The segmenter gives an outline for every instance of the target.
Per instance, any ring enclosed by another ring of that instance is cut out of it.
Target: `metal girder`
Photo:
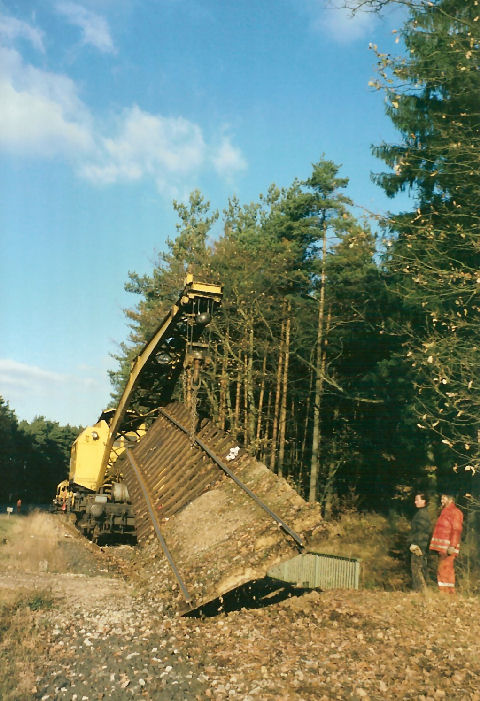
[[[186,275],[184,289],[176,303],[165,317],[154,334],[133,362],[130,375],[113,417],[109,425],[109,435],[105,445],[96,488],[99,489],[103,481],[108,465],[112,448],[117,435],[121,429],[125,414],[139,384],[142,372],[147,364],[158,351],[163,341],[169,337],[169,332],[184,314],[193,313],[196,303],[203,301],[217,306],[222,300],[222,286],[195,281],[190,273]]]

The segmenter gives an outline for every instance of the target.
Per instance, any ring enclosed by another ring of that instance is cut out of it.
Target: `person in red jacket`
[[[437,574],[437,579],[439,590],[444,593],[455,594],[455,576],[454,565],[455,559],[459,552],[459,547],[463,524],[463,513],[455,505],[453,496],[446,494],[442,494],[441,499],[442,510],[435,525],[430,545],[430,549],[438,552],[439,556]]]

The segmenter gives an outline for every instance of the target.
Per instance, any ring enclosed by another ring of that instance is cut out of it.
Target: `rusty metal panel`
[[[142,491],[132,470],[124,465],[125,479],[136,515],[137,534],[140,545],[151,549],[154,556],[159,530],[184,584],[196,606],[210,601],[252,580],[265,577],[269,569],[279,562],[292,558],[300,550],[286,528],[271,516],[279,517],[303,538],[322,526],[318,505],[307,504],[284,479],[280,478],[237,446],[232,438],[207,421],[203,421],[194,435],[212,450],[210,456],[190,436],[174,428],[164,415],[160,415],[143,439],[130,450],[131,457],[141,475],[143,493],[148,492],[149,510],[145,505]],[[165,407],[167,414],[186,427],[190,427],[191,413],[182,403],[171,403]],[[228,463],[235,477],[258,498],[257,502],[218,466],[213,455]],[[157,526],[155,530],[148,512],[154,510]],[[228,457],[234,447],[236,457],[230,461]],[[259,501],[271,511],[266,513]]]
[[[336,588],[349,589],[359,589],[360,559],[317,553],[302,553],[287,561],[279,564],[270,569],[267,573],[269,577],[295,585],[310,588],[319,588],[323,590]]]
[[[151,498],[153,507],[160,520],[168,519],[196,498],[207,488],[215,483],[221,476],[218,469],[204,454],[198,447],[192,446],[191,441],[173,432],[166,419],[160,415],[145,437],[132,450],[133,455],[141,470],[143,479]],[[145,544],[153,535],[154,529],[143,502],[141,491],[131,471],[125,468],[125,479],[136,514],[137,536],[140,543]],[[179,416],[185,420],[189,414],[183,405],[176,403],[169,406],[174,408]]]

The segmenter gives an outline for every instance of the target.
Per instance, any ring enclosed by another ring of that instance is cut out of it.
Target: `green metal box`
[[[344,589],[358,589],[360,576],[360,560],[341,556],[309,552],[300,554],[289,560],[272,567],[267,573],[267,577],[301,587],[310,588],[318,588],[323,590],[339,588]]]

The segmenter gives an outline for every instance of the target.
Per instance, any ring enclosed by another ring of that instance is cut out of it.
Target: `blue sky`
[[[122,310],[136,301],[122,289],[130,271],[149,272],[166,239],[176,234],[172,199],[184,199],[196,187],[221,211],[233,193],[243,202],[255,201],[271,182],[287,187],[295,177],[306,178],[321,155],[343,165],[340,174],[351,179],[348,193],[358,205],[379,213],[395,207],[370,180],[370,172],[383,169],[370,153],[370,145],[397,139],[384,112],[383,96],[367,85],[375,74],[375,57],[368,43],[397,52],[393,33],[399,18],[362,15],[352,20],[345,11],[328,7],[322,0],[0,0],[0,392],[21,420],[41,415],[61,423],[92,423],[109,401],[108,369],[115,365],[110,355],[129,333]]]

